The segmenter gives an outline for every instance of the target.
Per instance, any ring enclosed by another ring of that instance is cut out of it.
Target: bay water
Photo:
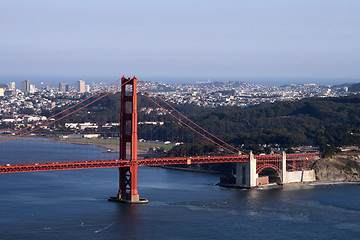
[[[302,184],[258,190],[244,190],[224,189],[217,186],[219,175],[178,171],[154,167],[139,167],[138,178],[138,186],[140,197],[149,199],[149,205],[131,205],[107,201],[107,197],[116,195],[118,188],[118,168],[72,170],[40,172],[0,174],[0,239],[183,239],[360,239],[360,186],[356,184],[350,185],[330,185]],[[42,143],[20,142],[15,141],[0,149],[1,153],[0,164],[17,163],[21,157],[23,161],[59,161],[64,158],[76,160],[89,159],[112,159],[118,156],[114,153],[108,153],[102,149],[93,146],[46,142]],[[46,154],[38,154],[39,149],[45,149]],[[32,147],[35,143],[39,148]]]

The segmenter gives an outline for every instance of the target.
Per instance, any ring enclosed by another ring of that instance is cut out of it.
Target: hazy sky
[[[360,78],[360,0],[201,0],[148,0],[113,0],[0,0],[0,76],[111,76],[134,75],[138,76],[211,77],[328,77]]]

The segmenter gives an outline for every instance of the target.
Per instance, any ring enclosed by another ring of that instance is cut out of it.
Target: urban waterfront
[[[0,174],[0,225],[1,239],[154,239],[315,239],[356,239],[360,234],[360,185],[354,185],[295,185],[278,188],[258,190],[233,190],[219,188],[216,184],[219,180],[219,176],[214,174],[204,174],[149,167],[139,167],[139,195],[149,199],[149,205],[131,205],[108,202],[107,197],[116,195],[118,185],[118,170],[114,168],[5,174]],[[30,158],[40,157],[46,161],[74,156],[81,160],[94,156],[95,160],[101,155],[103,159],[116,157],[115,153],[104,153],[104,150],[92,146],[76,145],[60,143],[18,141],[9,143],[2,149],[1,164],[18,161],[7,157],[14,156],[20,147],[23,151],[19,157],[26,157],[28,161],[38,161]],[[39,155],[35,152],[39,149],[54,149],[56,146],[57,152]]]

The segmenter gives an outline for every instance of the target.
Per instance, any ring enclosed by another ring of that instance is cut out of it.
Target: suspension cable
[[[171,113],[166,109],[164,108],[159,104],[142,91],[143,90],[138,89],[141,93],[158,106],[163,110],[167,112],[167,113],[173,117],[178,121],[186,126],[201,136],[205,138],[211,142],[217,145],[234,154],[238,154],[237,153],[227,148],[216,142],[210,138],[201,133],[187,124]]]
[[[4,143],[6,142],[17,138],[23,136],[40,129],[44,127],[54,123],[66,117],[75,113],[96,102],[113,92],[129,82],[131,79],[128,80],[128,81],[110,91],[94,100],[91,102],[85,105],[62,117],[53,121],[38,127],[32,130],[14,137],[10,138],[7,139],[0,142],[0,144]]]
[[[158,98],[168,106],[175,111],[180,115],[202,130],[214,138],[226,145],[237,151],[242,153],[243,154],[247,155],[247,154],[241,151],[227,143],[221,139],[212,134],[208,131],[200,126],[184,115],[168,103],[159,96],[156,94],[148,87],[142,82],[138,80],[138,82],[139,82],[147,89]]]

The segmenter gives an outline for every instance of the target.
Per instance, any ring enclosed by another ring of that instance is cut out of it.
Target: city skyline
[[[95,1],[57,1],[47,2],[38,0],[30,2],[20,1],[6,1],[0,11],[2,18],[0,29],[4,34],[0,41],[1,57],[0,81],[11,81],[20,76],[26,76],[25,79],[53,77],[55,78],[74,77],[74,81],[96,77],[112,80],[123,75],[146,79],[159,77],[164,78],[227,78],[337,78],[360,79],[358,61],[360,54],[358,23],[360,19],[358,12],[360,5],[359,1],[286,1],[282,0],[268,1],[227,1],[223,3],[215,1],[198,1],[166,2],[158,0],[150,3],[143,1],[132,2],[118,1],[105,1],[100,4]]]

